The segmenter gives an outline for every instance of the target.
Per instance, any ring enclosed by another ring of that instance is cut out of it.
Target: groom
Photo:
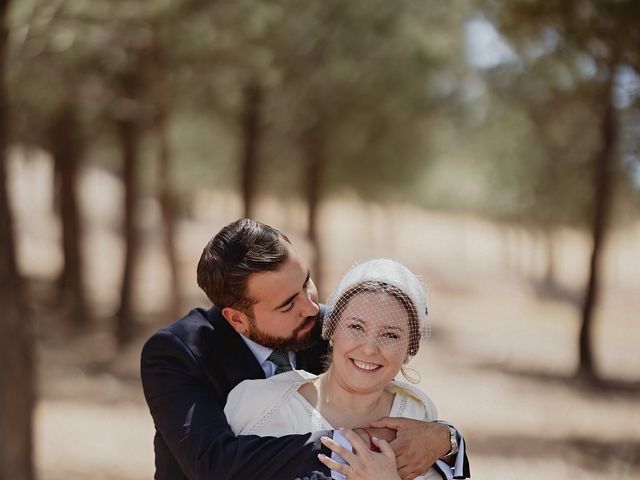
[[[198,480],[237,479],[283,480],[315,474],[320,478],[331,473],[317,458],[319,452],[331,457],[331,452],[319,442],[321,436],[330,436],[343,445],[349,444],[338,432],[318,432],[280,437],[235,436],[228,425],[223,412],[228,393],[244,379],[266,378],[284,369],[297,368],[320,374],[327,345],[320,337],[321,317],[317,300],[317,293],[306,264],[297,254],[286,236],[271,227],[249,219],[241,219],[223,228],[206,246],[199,261],[197,272],[198,283],[215,306],[208,310],[194,309],[178,321],[154,334],[146,343],[142,351],[141,374],[145,397],[155,424],[156,480]],[[389,419],[386,424],[397,437],[393,444],[401,477],[411,479],[448,453],[453,468],[438,462],[447,471],[446,477],[465,478],[469,475],[464,449],[455,455],[461,436],[451,434],[447,425],[403,419]]]

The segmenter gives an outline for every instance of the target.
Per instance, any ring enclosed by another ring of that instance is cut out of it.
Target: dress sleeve
[[[436,406],[426,394],[414,386],[403,382],[392,381],[391,391],[401,395],[404,403],[402,410],[398,415],[407,418],[428,421],[434,421],[438,418]],[[460,432],[456,430],[458,434],[458,441],[460,448],[457,455],[454,467],[451,467],[441,460],[437,461],[438,472],[433,466],[424,475],[416,478],[415,480],[440,480],[444,478],[470,478],[470,473],[469,464],[467,456],[463,437]]]
[[[332,426],[298,393],[298,389],[304,381],[315,376],[305,371],[299,370],[294,370],[265,379],[243,381],[233,389],[229,395],[224,411],[230,426],[236,435],[282,436],[289,434],[301,434],[320,431],[333,430]]]
[[[237,385],[229,394],[224,410],[225,415],[232,430],[236,435],[240,435],[245,434],[278,403],[291,387],[290,385],[281,381],[273,381],[270,379],[261,379],[257,380],[246,380]]]
[[[429,421],[435,421],[438,417],[437,407],[426,393],[414,386],[404,382],[394,381],[391,386],[390,392],[402,395],[405,405],[403,411],[399,412],[401,416],[418,420]]]

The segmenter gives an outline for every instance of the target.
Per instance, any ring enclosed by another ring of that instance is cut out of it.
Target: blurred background
[[[449,0],[316,0],[152,1],[130,0],[1,0],[0,9],[0,325],[0,480],[139,480],[153,478],[152,422],[142,395],[137,368],[141,344],[155,330],[208,301],[195,283],[195,268],[204,244],[225,224],[247,215],[284,230],[308,260],[323,299],[352,262],[376,256],[397,258],[421,276],[428,287],[434,332],[412,364],[441,414],[465,433],[475,479],[638,479],[640,471],[640,3],[632,0]]]

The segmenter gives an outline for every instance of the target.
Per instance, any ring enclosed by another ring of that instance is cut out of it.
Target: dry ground
[[[323,290],[328,291],[352,261],[377,255],[397,258],[422,275],[430,290],[434,333],[411,365],[421,374],[421,387],[433,397],[443,417],[459,426],[467,439],[474,479],[640,479],[640,325],[638,321],[640,274],[640,227],[628,228],[611,238],[606,266],[606,287],[598,313],[596,355],[602,375],[617,381],[616,389],[601,390],[578,385],[570,380],[577,359],[577,328],[576,293],[584,281],[588,244],[577,232],[556,232],[559,286],[552,297],[539,297],[535,281],[542,273],[543,251],[540,240],[520,229],[507,230],[477,219],[426,212],[402,205],[375,208],[348,197],[325,205],[322,217],[326,262]],[[122,247],[116,235],[118,183],[102,171],[87,172],[83,184],[83,208],[88,226],[86,249],[89,289],[98,313],[91,332],[71,338],[60,326],[64,319],[51,313],[56,300],[47,282],[60,270],[59,229],[51,215],[47,163],[35,163],[29,171],[15,163],[13,194],[20,235],[20,265],[33,278],[32,289],[39,299],[32,306],[37,316],[41,398],[36,415],[37,467],[43,480],[139,480],[153,478],[152,424],[140,390],[137,367],[141,343],[151,331],[170,320],[163,316],[167,272],[157,235],[158,211],[151,201],[140,209],[146,247],[139,274],[140,337],[133,345],[118,353],[110,334],[109,318],[115,307]],[[199,253],[211,234],[241,213],[237,199],[203,192],[194,203],[191,218],[180,224],[180,255],[184,268],[185,309],[207,304],[194,287],[194,271]],[[309,253],[300,235],[304,230],[304,210],[298,205],[264,198],[260,218],[287,231],[305,255]]]

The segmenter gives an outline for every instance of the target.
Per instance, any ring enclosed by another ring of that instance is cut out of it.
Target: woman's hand
[[[371,451],[368,445],[352,430],[345,429],[340,432],[351,444],[354,451],[349,451],[330,438],[326,437],[320,438],[323,444],[347,461],[348,465],[337,462],[322,454],[318,456],[319,460],[331,469],[346,475],[348,480],[401,480],[397,472],[395,455],[388,443],[384,440],[373,437],[372,441],[381,453]]]

